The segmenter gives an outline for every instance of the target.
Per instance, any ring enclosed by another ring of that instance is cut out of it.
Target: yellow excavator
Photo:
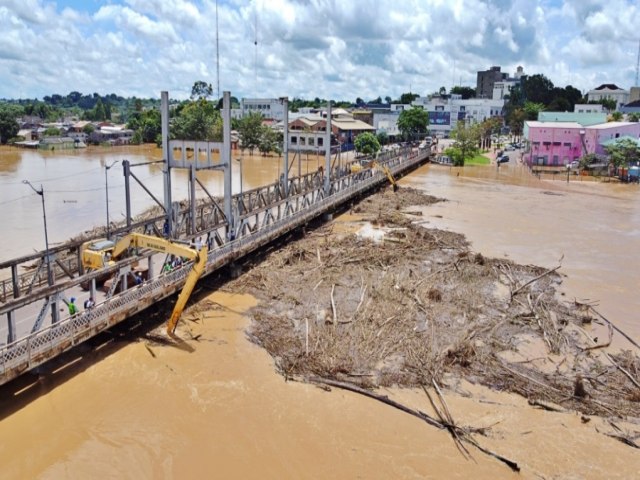
[[[199,278],[202,274],[207,260],[207,247],[203,246],[200,250],[161,238],[137,233],[133,233],[125,236],[115,242],[103,240],[85,243],[82,248],[82,261],[85,268],[90,271],[111,266],[128,251],[133,248],[149,249],[193,260],[193,264],[167,325],[167,333],[173,334],[181,314]]]
[[[364,167],[359,163],[352,163],[350,169],[352,173],[356,173],[360,171],[364,168],[371,168],[380,171],[386,175],[393,188],[394,193],[400,188],[396,181],[390,169],[385,165],[379,164],[376,160],[370,161],[368,165]]]

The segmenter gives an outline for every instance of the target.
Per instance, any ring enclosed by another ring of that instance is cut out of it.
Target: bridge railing
[[[183,267],[161,275],[140,285],[116,295],[88,310],[41,329],[10,344],[0,347],[0,384],[5,383],[20,374],[37,366],[147,307],[153,303],[174,293],[182,286],[189,271],[190,263],[186,263]],[[233,259],[241,256],[265,244],[284,233],[303,224],[355,196],[386,180],[381,172],[377,172],[370,177],[347,187],[307,207],[284,219],[259,229],[250,236],[240,238],[210,252],[208,258],[205,275],[219,268]],[[420,152],[412,152],[390,162],[391,171],[396,174],[423,161],[425,155]]]

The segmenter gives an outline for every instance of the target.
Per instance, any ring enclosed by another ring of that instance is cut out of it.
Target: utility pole
[[[110,239],[110,226],[109,205],[109,201],[108,178],[108,172],[114,165],[118,163],[117,160],[108,165],[105,164],[105,181],[106,203],[106,217],[107,222],[106,229],[106,236],[107,240]]]

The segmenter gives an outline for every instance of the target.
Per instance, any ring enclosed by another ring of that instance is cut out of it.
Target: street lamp
[[[107,217],[106,236],[108,240],[110,237],[110,225],[109,208],[109,204],[108,181],[108,170],[112,168],[112,167],[120,161],[116,160],[109,165],[105,164],[105,181],[106,203],[106,215]]]
[[[39,190],[34,187],[28,180],[23,180],[23,184],[29,185],[33,191],[37,194],[41,196],[42,202],[43,216],[44,222],[45,244],[45,253],[47,268],[47,278],[49,286],[53,285],[53,277],[51,267],[49,252],[49,248],[47,226],[46,214],[44,192],[42,185],[41,185]]]

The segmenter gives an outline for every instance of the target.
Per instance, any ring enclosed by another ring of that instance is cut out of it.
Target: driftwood
[[[557,407],[546,402],[545,402],[538,400],[533,399],[529,399],[528,402],[529,405],[538,407],[548,411],[554,412],[558,412],[563,413],[567,411],[561,407]]]
[[[517,463],[501,455],[487,449],[478,444],[475,440],[454,424],[449,421],[439,421],[425,413],[421,411],[412,409],[393,400],[386,396],[377,394],[373,392],[349,383],[318,377],[309,377],[308,380],[313,383],[322,384],[351,391],[368,397],[394,407],[404,412],[416,417],[437,428],[442,429],[455,430],[457,434],[463,433],[459,438],[471,444],[484,453],[493,457],[504,463],[514,471],[519,472],[520,468]]]
[[[640,344],[639,344],[627,334],[619,328],[609,320],[600,313],[592,306],[589,305],[588,308],[592,310],[595,313],[612,328],[619,333],[626,339],[636,347],[640,349]]]
[[[556,271],[561,268],[561,265],[558,265],[558,266],[543,273],[530,280],[515,290],[511,292],[511,299],[519,292],[523,289],[529,285],[542,278]]]

